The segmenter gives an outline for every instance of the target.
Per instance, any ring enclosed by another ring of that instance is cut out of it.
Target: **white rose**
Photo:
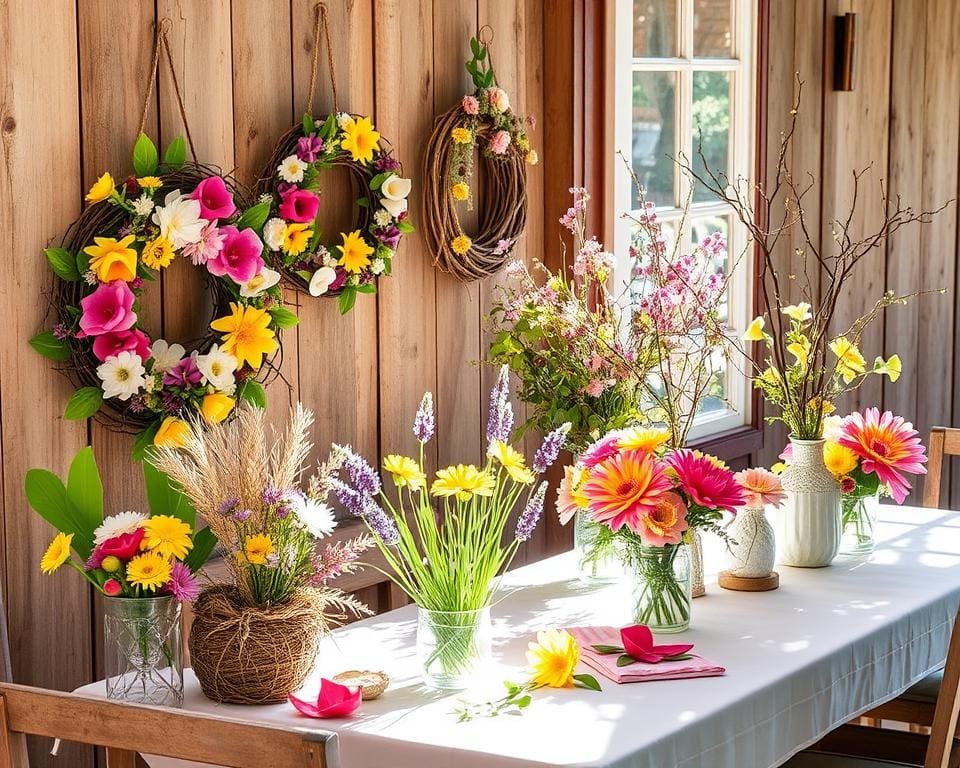
[[[487,90],[487,94],[488,102],[493,109],[498,112],[505,112],[510,106],[508,94],[502,89],[495,87]]]
[[[267,267],[263,267],[260,272],[240,287],[240,296],[247,298],[252,298],[257,296],[276,285],[280,281],[281,277],[280,273]]]
[[[270,250],[276,252],[281,248],[283,241],[283,237],[286,226],[286,222],[280,218],[272,218],[264,224],[263,234],[263,238]]]
[[[336,278],[336,272],[333,268],[324,266],[315,271],[310,281],[309,287],[309,291],[312,296],[317,297],[326,293],[332,283]]]
[[[393,200],[391,199],[382,199],[381,204],[394,218],[398,218],[407,210],[408,204],[406,199]]]
[[[383,182],[381,186],[381,193],[386,199],[394,201],[405,200],[408,196],[411,190],[412,183],[410,179],[401,178],[395,174],[391,174]]]

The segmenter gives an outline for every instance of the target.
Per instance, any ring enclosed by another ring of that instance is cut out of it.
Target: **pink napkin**
[[[580,645],[582,661],[598,673],[619,684],[626,683],[703,677],[725,675],[725,669],[695,654],[691,654],[692,658],[680,661],[664,661],[654,664],[638,662],[622,667],[617,666],[618,653],[601,654],[593,650],[592,644],[621,646],[620,629],[613,627],[577,627],[568,629]]]

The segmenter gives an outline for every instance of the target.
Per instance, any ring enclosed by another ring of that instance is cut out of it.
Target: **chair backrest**
[[[929,435],[927,473],[924,483],[923,507],[934,508],[939,508],[943,460],[944,455],[951,456],[960,455],[960,429],[940,427],[933,427]]]
[[[943,675],[939,691],[924,764],[924,768],[946,768],[950,765],[960,710],[960,613],[954,622]]]
[[[0,768],[28,768],[13,758],[12,744],[30,734],[107,747],[109,764],[111,751],[122,759],[115,762],[132,764],[133,753],[146,753],[232,768],[259,768],[270,765],[309,768],[338,768],[336,734],[263,725],[164,708],[130,704],[0,682]]]

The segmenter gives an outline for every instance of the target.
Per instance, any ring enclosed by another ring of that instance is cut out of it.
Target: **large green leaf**
[[[137,177],[151,176],[156,172],[158,164],[158,151],[153,141],[146,134],[141,133],[136,140],[133,151],[132,163]]]
[[[342,291],[338,299],[340,313],[343,315],[347,314],[354,306],[357,298],[357,292],[355,288],[351,286],[347,286]]]
[[[268,310],[273,322],[273,325],[280,329],[288,329],[294,327],[299,323],[299,319],[296,314],[283,307],[279,307]]]
[[[237,394],[238,399],[248,402],[259,408],[264,409],[266,406],[266,394],[262,385],[258,382],[254,380],[247,380],[238,387]]]
[[[154,439],[159,429],[160,422],[158,421],[150,425],[142,432],[137,435],[134,441],[131,457],[133,461],[144,461],[147,451],[153,444]]]
[[[165,474],[159,470],[147,460],[143,462],[143,472],[151,515],[167,515],[175,517],[190,525],[192,530],[196,527],[196,511],[178,485]]]
[[[236,228],[242,230],[248,227],[259,233],[262,229],[269,215],[271,204],[269,201],[262,201],[245,210],[237,221]]]
[[[59,477],[45,469],[32,469],[27,472],[25,480],[25,490],[28,501],[33,509],[56,529],[67,534],[73,534],[73,548],[82,559],[87,559],[93,550],[93,538],[92,531],[86,531],[67,495],[67,491]]]
[[[208,527],[204,528],[196,532],[193,537],[193,545],[185,561],[186,565],[190,568],[191,572],[196,573],[205,565],[216,545],[218,540],[214,534]]]
[[[173,139],[164,152],[163,163],[168,169],[172,170],[179,169],[185,161],[186,157],[186,148],[183,136],[178,136]]]
[[[71,282],[80,280],[81,276],[77,264],[76,259],[67,249],[57,247],[45,249],[44,253],[53,271],[62,279]]]
[[[70,349],[66,342],[55,337],[50,330],[39,333],[29,340],[30,346],[41,355],[49,359],[60,361],[65,361],[70,359],[71,353]]]
[[[93,531],[103,522],[104,508],[103,487],[92,448],[88,446],[77,453],[71,464],[68,475],[66,489],[67,496],[85,530],[93,537]]]
[[[94,415],[99,409],[103,402],[103,393],[100,387],[83,387],[76,391],[70,398],[65,409],[64,418],[68,420],[84,420]]]

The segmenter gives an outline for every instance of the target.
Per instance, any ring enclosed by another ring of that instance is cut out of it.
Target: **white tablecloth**
[[[735,593],[710,585],[706,596],[693,602],[692,629],[680,636],[704,656],[726,667],[725,677],[619,685],[602,679],[603,693],[580,690],[539,690],[526,713],[458,724],[451,712],[459,696],[433,694],[420,687],[414,655],[415,608],[409,607],[361,622],[336,632],[324,646],[316,674],[329,676],[346,669],[383,669],[394,680],[382,699],[365,703],[352,719],[311,721],[287,706],[241,707],[214,704],[203,697],[193,675],[187,672],[185,709],[245,719],[337,731],[342,768],[454,768],[497,768],[503,766],[600,766],[640,768],[772,768],[838,725],[904,690],[943,662],[960,595],[960,515],[951,512],[883,506],[878,550],[867,560],[840,556],[830,568],[810,570],[780,567],[781,587],[769,593]],[[522,680],[523,651],[537,630],[549,627],[629,623],[627,603],[618,587],[587,589],[576,584],[572,557],[565,555],[513,571],[504,584],[509,594],[493,608],[496,664],[490,681]],[[153,768],[185,764],[150,758]],[[86,693],[103,693],[103,682],[81,689]]]

